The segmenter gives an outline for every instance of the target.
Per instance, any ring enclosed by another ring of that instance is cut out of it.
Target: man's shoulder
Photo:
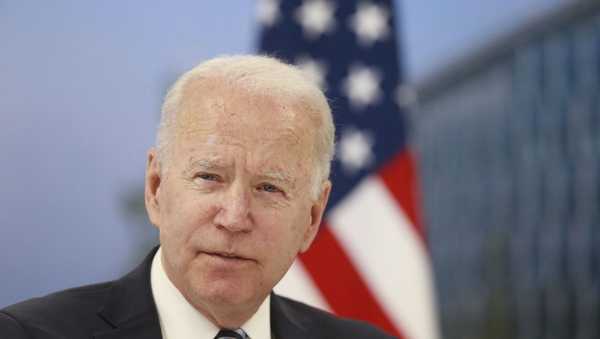
[[[281,296],[277,296],[282,304],[282,307],[294,313],[295,318],[309,328],[318,328],[324,337],[333,336],[347,338],[375,338],[388,339],[394,337],[384,332],[380,329],[366,322],[340,317],[328,312],[295,300]]]
[[[56,315],[78,315],[84,310],[91,310],[96,313],[99,307],[105,299],[108,292],[112,286],[112,282],[104,282],[104,283],[82,286],[52,293],[42,297],[38,297],[26,300],[9,306],[1,310],[0,312],[11,314],[18,316],[47,318]]]
[[[5,332],[14,333],[28,334],[31,338],[41,337],[58,338],[64,333],[82,333],[87,330],[101,327],[104,323],[97,314],[105,300],[112,285],[111,281],[97,284],[78,287],[57,292],[41,297],[34,298],[14,304],[0,310],[0,334]],[[15,335],[16,338],[21,338]]]

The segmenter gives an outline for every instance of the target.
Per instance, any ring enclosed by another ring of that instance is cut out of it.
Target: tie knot
[[[247,337],[242,329],[232,330],[227,329],[223,329],[219,331],[219,332],[215,337],[215,339],[247,339]]]

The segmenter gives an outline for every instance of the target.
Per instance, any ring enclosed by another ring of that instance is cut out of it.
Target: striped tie
[[[219,331],[219,332],[215,337],[215,339],[248,339],[248,338],[244,331],[241,329],[233,330],[223,329]]]

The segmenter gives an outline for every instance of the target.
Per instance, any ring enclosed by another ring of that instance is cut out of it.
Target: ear
[[[151,223],[157,227],[160,227],[160,212],[159,197],[161,181],[160,164],[157,155],[156,149],[152,148],[148,151],[145,181],[145,188],[144,192],[145,206]]]
[[[331,183],[328,179],[327,181],[323,183],[321,189],[321,193],[316,201],[313,202],[310,213],[311,213],[310,218],[311,218],[309,226],[305,232],[303,242],[299,252],[304,253],[310,246],[314,240],[318,232],[321,222],[324,211],[327,204],[331,189]]]

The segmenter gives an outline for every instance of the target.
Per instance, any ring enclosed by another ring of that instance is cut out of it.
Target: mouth
[[[254,261],[252,259],[238,255],[234,253],[222,252],[218,251],[216,252],[204,251],[202,253],[211,257],[228,261],[236,261],[240,262],[249,261]]]

